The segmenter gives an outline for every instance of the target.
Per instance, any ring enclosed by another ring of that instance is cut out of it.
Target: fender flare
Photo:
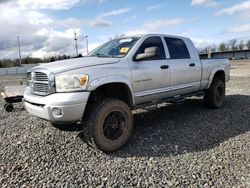
[[[129,78],[125,76],[121,75],[112,75],[108,76],[105,76],[97,78],[91,81],[88,85],[87,90],[91,91],[89,92],[93,91],[99,87],[105,85],[105,84],[120,83],[125,84],[128,88],[131,95],[133,105],[135,104],[135,100],[134,98],[133,91]]]
[[[212,84],[212,82],[216,73],[219,71],[223,71],[225,75],[225,66],[221,65],[219,66],[218,66],[212,69],[212,70],[209,77],[208,81],[208,85],[206,89],[209,89],[211,84]]]

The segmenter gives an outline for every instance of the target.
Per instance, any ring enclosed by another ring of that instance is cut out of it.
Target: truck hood
[[[82,58],[77,58],[64,60],[58,61],[51,63],[42,64],[31,69],[31,71],[38,69],[45,69],[56,74],[57,73],[63,72],[76,69],[81,68],[87,67],[100,65],[107,64],[117,63],[121,60],[117,58],[109,58],[91,57],[84,57]]]

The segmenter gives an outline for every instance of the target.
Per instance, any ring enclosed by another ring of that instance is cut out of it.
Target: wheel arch
[[[134,100],[132,88],[130,85],[129,79],[123,76],[106,76],[108,77],[104,77],[93,80],[89,85],[88,90],[92,91],[91,92],[90,95],[89,100],[93,100],[93,97],[99,95],[107,97],[111,97],[119,99],[123,101],[128,104],[131,107],[131,109],[134,104]]]
[[[219,77],[220,78],[222,79],[225,84],[226,80],[226,75],[225,71],[223,67],[218,67],[214,69],[211,71],[211,72],[208,83],[207,89],[210,87],[214,79]]]

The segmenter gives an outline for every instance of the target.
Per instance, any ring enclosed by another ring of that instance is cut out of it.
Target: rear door
[[[164,39],[168,48],[170,59],[167,61],[170,61],[171,67],[170,69],[171,73],[171,95],[175,96],[176,95],[191,93],[191,92],[198,91],[200,87],[201,75],[201,64],[200,60],[196,58],[195,53],[190,50],[191,49],[195,49],[194,46],[186,46],[189,45],[193,43],[189,42],[184,39],[169,37],[164,37]]]
[[[131,66],[132,70],[133,90],[134,90],[136,103],[142,103],[158,99],[165,98],[170,90],[170,74],[169,63],[171,62],[166,61],[166,56],[162,38],[158,36],[153,36],[145,39],[140,46],[134,56],[135,57],[136,55],[144,52],[145,48],[153,47],[157,47],[159,50],[159,55],[156,57],[143,60],[139,61],[133,61]]]

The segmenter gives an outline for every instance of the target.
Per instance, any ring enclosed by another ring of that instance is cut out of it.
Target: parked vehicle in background
[[[77,122],[83,122],[85,139],[89,145],[96,147],[105,152],[115,151],[124,145],[128,140],[131,135],[133,127],[133,122],[132,109],[139,108],[165,101],[170,102],[177,102],[191,96],[204,96],[204,102],[207,107],[214,108],[219,108],[223,106],[225,95],[225,85],[229,78],[229,74],[230,68],[228,60],[220,59],[200,60],[198,52],[190,39],[184,37],[156,34],[148,34],[146,35],[126,37],[112,40],[106,43],[95,50],[87,57],[65,60],[35,67],[27,74],[28,88],[24,96],[25,104],[27,111],[40,118],[50,121],[53,125],[60,126]]]

